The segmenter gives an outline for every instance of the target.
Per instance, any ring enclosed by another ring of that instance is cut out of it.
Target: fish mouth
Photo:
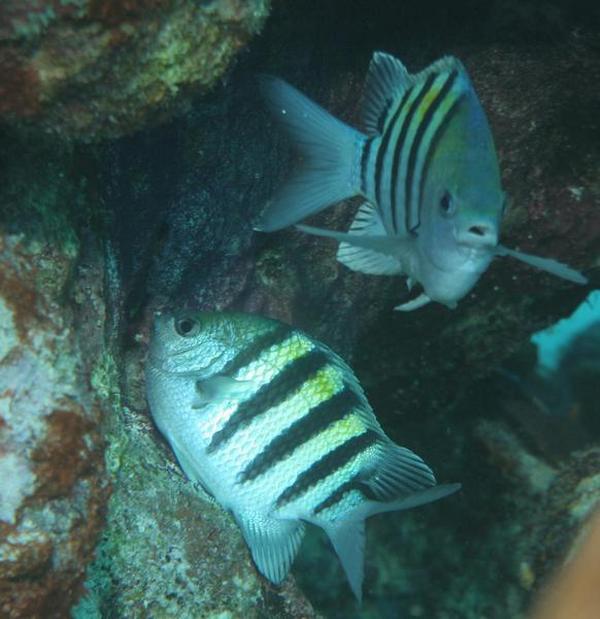
[[[458,250],[465,259],[465,261],[470,261],[477,260],[483,257],[491,256],[493,255],[498,244],[497,242],[493,243],[480,244],[476,244],[465,242],[459,242],[457,245]]]
[[[455,243],[452,247],[448,247],[445,251],[439,254],[433,254],[429,256],[429,260],[437,270],[449,274],[454,273],[459,270],[474,268],[478,269],[481,264],[487,264],[494,257],[494,248],[477,245],[473,245],[469,243]]]
[[[192,346],[185,349],[174,352],[167,352],[162,355],[157,353],[151,349],[147,359],[147,366],[154,368],[164,374],[169,375],[176,376],[180,378],[188,376],[198,379],[202,379],[213,374],[212,368],[223,356],[223,352],[212,358],[204,365],[196,364],[190,369],[182,370],[171,367],[174,365],[173,361],[178,359],[184,354],[196,348]]]

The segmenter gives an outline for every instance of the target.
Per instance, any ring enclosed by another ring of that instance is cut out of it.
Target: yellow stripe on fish
[[[252,419],[246,427],[239,429],[234,439],[244,445],[244,452],[239,461],[241,469],[248,467],[248,471],[240,475],[241,480],[258,476],[266,467],[275,463],[277,459],[285,457],[296,447],[295,442],[291,437],[297,436],[296,442],[305,438],[310,430],[311,421],[306,418],[315,408],[327,402],[337,393],[343,389],[343,377],[337,368],[330,366],[325,366],[309,377],[296,389],[288,393],[283,401],[266,409],[261,414]],[[281,446],[277,443],[268,450],[268,444],[281,435],[286,437]],[[320,422],[325,421],[325,417],[321,415]]]

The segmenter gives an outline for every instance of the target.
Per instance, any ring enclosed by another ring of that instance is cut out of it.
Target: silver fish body
[[[279,583],[285,578],[301,543],[305,521],[321,526],[327,532],[341,561],[355,595],[360,599],[363,578],[364,520],[372,514],[412,507],[446,496],[458,488],[457,484],[437,485],[431,469],[415,454],[391,441],[379,425],[359,383],[349,367],[328,348],[299,331],[281,323],[254,315],[187,312],[175,315],[163,314],[155,319],[146,371],[147,396],[153,418],[170,445],[189,479],[199,482],[236,518],[259,571],[272,582]]]
[[[471,290],[495,256],[510,256],[579,284],[587,281],[581,274],[555,261],[534,257],[497,245],[505,204],[496,152],[486,116],[462,62],[453,57],[444,57],[417,74],[410,74],[398,59],[378,51],[373,55],[366,81],[363,114],[364,133],[342,123],[291,86],[275,78],[262,78],[262,89],[271,110],[304,155],[304,164],[269,202],[255,229],[269,231],[289,226],[341,200],[360,194],[365,199],[348,233],[300,225],[302,231],[339,240],[338,260],[353,270],[374,274],[403,274],[424,288],[422,296],[395,309],[411,310],[433,300],[452,307]]]

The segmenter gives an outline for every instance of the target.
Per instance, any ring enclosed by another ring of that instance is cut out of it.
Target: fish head
[[[443,302],[458,300],[470,290],[490,263],[498,241],[501,220],[506,200],[501,184],[499,167],[491,133],[484,112],[471,87],[463,96],[440,131],[424,176],[421,211],[421,224],[416,231],[421,252],[428,263],[426,270],[436,281],[427,286],[427,282],[421,280],[428,294],[436,287],[446,300],[430,297]]]
[[[183,310],[174,312],[160,312],[155,315],[151,334],[148,363],[169,373],[199,372],[209,374],[216,372],[226,361],[231,352],[233,339],[230,326],[223,314],[190,310]]]

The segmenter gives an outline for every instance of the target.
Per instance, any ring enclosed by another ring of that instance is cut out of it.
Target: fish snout
[[[151,337],[156,340],[161,337],[164,333],[168,332],[168,329],[170,325],[170,320],[172,316],[169,312],[159,311],[155,311],[153,317],[151,328]]]
[[[457,243],[474,247],[488,248],[495,247],[498,243],[498,232],[496,227],[484,222],[470,225],[466,227],[456,230],[455,235]]]

